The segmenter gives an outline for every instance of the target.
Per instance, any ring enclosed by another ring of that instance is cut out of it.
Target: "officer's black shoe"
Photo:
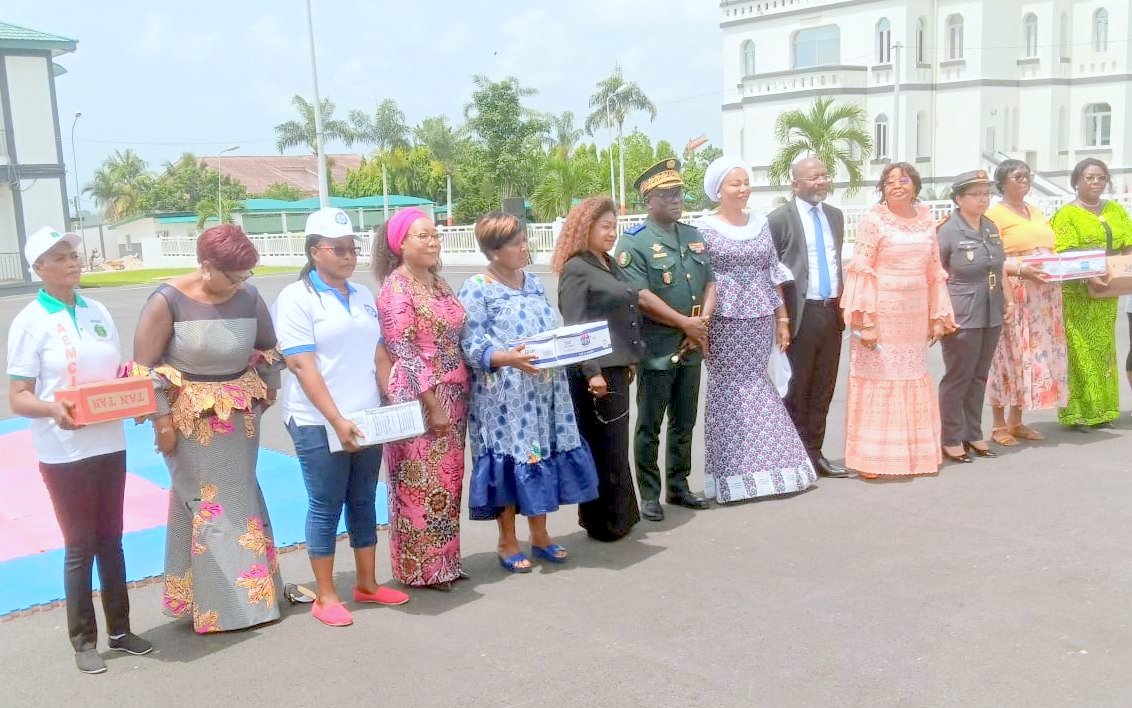
[[[667,503],[684,507],[696,510],[704,510],[709,508],[709,502],[705,499],[688,490],[686,490],[675,496],[670,496],[666,499]]]
[[[814,464],[815,469],[818,475],[833,478],[847,477],[849,474],[846,468],[836,464],[823,457],[819,457]]]
[[[665,517],[663,509],[658,500],[644,500],[641,505],[641,516],[647,520],[656,522],[663,521]]]

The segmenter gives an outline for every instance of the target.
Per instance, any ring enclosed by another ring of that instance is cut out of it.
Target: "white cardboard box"
[[[1047,275],[1049,281],[1056,282],[1078,279],[1085,279],[1103,275],[1107,272],[1106,256],[1104,250],[1090,250],[1088,251],[1069,251],[1057,254],[1038,256],[1027,256],[1022,258],[1022,262],[1038,265]]]
[[[421,406],[418,401],[373,408],[344,415],[353,422],[363,434],[363,439],[355,441],[361,446],[370,446],[419,436],[425,432],[424,418]],[[342,444],[333,428],[326,425],[330,453],[343,451]]]
[[[534,336],[509,342],[513,346],[525,344],[525,352],[535,354],[538,358],[531,363],[537,368],[550,368],[569,365],[604,356],[613,352],[607,321],[598,321],[557,328]]]

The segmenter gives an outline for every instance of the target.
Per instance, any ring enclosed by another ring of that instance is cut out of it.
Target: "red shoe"
[[[356,587],[354,590],[354,601],[360,603],[371,603],[389,606],[395,606],[407,603],[410,599],[408,595],[400,591],[380,585],[375,593],[366,593]]]
[[[340,601],[324,607],[320,602],[316,601],[312,605],[312,615],[321,622],[326,625],[334,627],[338,627],[349,626],[354,622],[351,614]]]

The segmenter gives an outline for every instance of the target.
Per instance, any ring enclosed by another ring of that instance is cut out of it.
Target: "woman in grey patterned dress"
[[[282,360],[275,351],[276,338],[268,310],[255,288],[244,286],[259,255],[240,228],[226,224],[206,230],[196,245],[201,269],[159,286],[145,304],[135,338],[135,375],[150,375],[158,387],[158,415],[154,421],[157,446],[164,455],[172,480],[167,537],[163,605],[166,613],[176,617],[191,615],[196,633],[205,633],[240,629],[280,619],[281,585],[270,521],[256,476],[260,415],[274,401]]]

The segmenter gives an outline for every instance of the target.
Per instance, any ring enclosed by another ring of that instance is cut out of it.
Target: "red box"
[[[93,382],[72,387],[57,389],[54,395],[56,401],[66,400],[74,403],[73,418],[77,424],[86,425],[106,422],[149,415],[156,412],[155,388],[150,378],[122,378],[107,381]]]

